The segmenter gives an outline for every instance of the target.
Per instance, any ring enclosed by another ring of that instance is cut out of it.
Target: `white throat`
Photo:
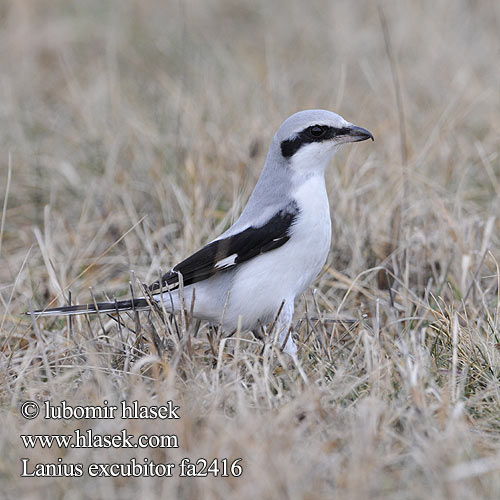
[[[307,177],[312,174],[319,174],[324,175],[325,171],[329,164],[333,156],[339,148],[337,144],[312,143],[304,146],[297,151],[290,160],[289,167],[297,173],[301,174],[302,172]]]

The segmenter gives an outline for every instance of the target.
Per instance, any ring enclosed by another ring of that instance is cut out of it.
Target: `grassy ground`
[[[376,1],[194,1],[21,1],[0,3],[0,207],[2,211],[0,231],[0,497],[31,499],[267,498],[318,499],[498,498],[500,494],[499,286],[500,126],[500,3],[446,0],[405,2]],[[327,176],[334,231],[332,250],[323,272],[298,305],[295,321],[303,375],[268,343],[264,347],[245,331],[232,339],[208,338],[205,324],[195,337],[196,323],[141,315],[141,332],[133,317],[121,331],[111,319],[43,319],[34,324],[21,313],[33,307],[66,302],[70,289],[75,302],[129,294],[129,281],[147,282],[215,236],[238,215],[260,173],[273,132],[290,113],[312,107],[331,109],[373,132],[377,141],[348,147],[337,156]],[[23,457],[35,463],[128,463],[132,458],[177,463],[184,457],[242,459],[243,475],[238,478],[89,478],[20,478]],[[180,420],[24,420],[18,413],[24,400],[87,405],[138,400],[145,405],[159,405],[171,400],[180,406]],[[180,445],[178,449],[24,449],[20,434],[68,434],[78,427],[99,433],[176,434]]]

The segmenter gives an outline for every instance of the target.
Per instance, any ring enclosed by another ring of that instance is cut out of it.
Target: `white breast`
[[[281,247],[256,257],[239,267],[231,288],[229,301],[225,316],[225,324],[237,323],[238,315],[242,316],[244,328],[252,328],[257,321],[265,322],[272,320],[283,300],[293,302],[307,287],[320,271],[326,260],[331,242],[331,224],[328,199],[323,175],[319,174],[311,175],[297,183],[299,187],[290,194],[297,201],[300,211],[297,220],[291,229],[291,239]]]
[[[313,174],[300,184],[293,194],[300,208],[300,215],[292,231],[292,238],[296,243],[294,247],[296,255],[293,259],[298,267],[302,268],[303,276],[296,296],[300,295],[309,284],[319,273],[327,258],[331,242],[331,224],[329,203],[325,183],[324,176],[320,174]]]

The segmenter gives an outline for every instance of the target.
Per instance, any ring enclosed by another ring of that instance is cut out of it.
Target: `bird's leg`
[[[306,384],[308,383],[308,377],[304,371],[301,363],[297,356],[297,347],[293,340],[291,333],[291,326],[294,310],[294,303],[291,299],[289,303],[285,303],[277,320],[276,327],[279,337],[280,346],[285,353],[289,354],[301,377]]]

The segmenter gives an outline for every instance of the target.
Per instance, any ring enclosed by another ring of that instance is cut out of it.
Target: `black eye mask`
[[[322,142],[338,136],[349,134],[349,128],[337,128],[324,125],[314,125],[305,129],[296,135],[294,138],[285,140],[281,142],[281,150],[283,157],[290,158],[305,144],[316,142]]]

